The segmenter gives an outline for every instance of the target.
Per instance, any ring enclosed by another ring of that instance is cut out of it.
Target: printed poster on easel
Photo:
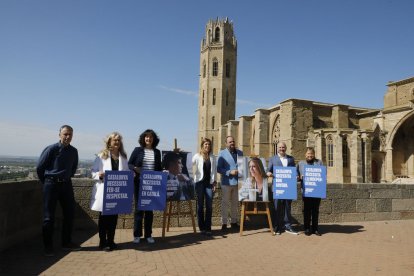
[[[191,177],[192,167],[192,154],[188,152],[162,151],[163,158],[163,162],[164,168],[168,171],[167,180],[167,198],[166,196],[167,201],[182,201],[191,200],[195,199],[195,185]]]

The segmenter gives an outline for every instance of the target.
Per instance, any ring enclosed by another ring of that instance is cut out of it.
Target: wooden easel
[[[240,230],[240,236],[244,235],[243,234],[243,230],[245,217],[247,215],[267,215],[269,227],[271,233],[273,236],[272,225],[272,221],[270,213],[269,204],[271,202],[264,202],[260,201],[256,202],[248,201],[242,201]],[[265,208],[267,208],[263,211],[259,211],[258,208],[258,204],[265,204]],[[253,210],[247,211],[249,204],[253,204]]]
[[[192,223],[193,231],[195,233],[196,233],[196,229],[194,215],[193,209],[192,202],[191,200],[187,200],[185,201],[168,201],[165,210],[164,208],[163,220],[163,224],[162,237],[165,237],[165,229],[168,233],[169,231],[171,215],[176,215],[177,217],[177,221],[178,227],[182,227],[180,225],[180,215],[190,215]],[[185,212],[181,212],[181,202],[188,202],[189,206],[189,211]],[[175,212],[171,211],[173,210],[173,206],[174,202],[176,205],[176,210]]]
[[[187,200],[183,201],[168,201],[164,210],[163,217],[163,222],[162,237],[165,237],[165,230],[169,231],[171,215],[176,215],[177,219],[178,227],[182,227],[180,225],[180,215],[190,215],[192,221],[192,225],[194,233],[196,233],[196,229],[194,215],[193,209],[192,202],[191,200]],[[189,206],[189,211],[187,212],[181,212],[181,202],[188,202]],[[174,142],[174,151],[180,152],[178,151],[180,150],[177,146],[177,140],[175,137]],[[173,206],[174,202],[176,205],[176,212],[173,212]]]

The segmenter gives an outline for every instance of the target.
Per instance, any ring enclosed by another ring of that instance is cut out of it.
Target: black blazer
[[[142,147],[136,147],[133,151],[129,159],[128,164],[130,169],[133,170],[135,166],[136,167],[141,167],[143,166],[144,152],[144,148]],[[154,148],[154,162],[155,162],[154,166],[154,170],[157,171],[162,171],[161,158],[161,153],[159,149]],[[139,182],[139,174],[137,174],[135,178],[135,182]]]

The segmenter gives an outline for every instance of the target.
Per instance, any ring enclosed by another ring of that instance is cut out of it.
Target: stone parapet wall
[[[320,208],[320,223],[334,223],[359,221],[397,220],[414,219],[414,184],[328,184],[327,193],[327,199],[322,200]],[[42,217],[42,185],[37,181],[22,181],[20,182],[0,183],[0,251],[15,244],[31,238],[41,233]],[[92,179],[73,179],[73,184],[77,206],[75,222],[75,229],[86,229],[95,228],[99,213],[90,210],[89,204],[93,183]],[[221,191],[219,188],[214,197],[213,206],[213,225],[217,226],[221,225]],[[292,217],[298,224],[302,224],[303,220],[301,199],[292,202]],[[126,215],[119,215],[117,228],[133,228],[133,213]],[[154,217],[154,228],[162,227],[162,212],[156,211]],[[191,226],[191,216],[184,215],[179,218],[180,226]],[[56,228],[61,226],[61,214],[58,206],[56,217]],[[189,202],[181,202],[180,209],[184,212],[189,211]],[[178,226],[178,220],[174,215],[171,219],[171,226]],[[192,201],[192,209],[196,215],[196,201]],[[300,190],[298,187],[298,198],[301,198]],[[177,204],[173,204],[173,212]]]
[[[37,181],[23,181],[21,182],[0,183],[0,251],[24,240],[39,234],[41,232],[42,218],[42,185]]]

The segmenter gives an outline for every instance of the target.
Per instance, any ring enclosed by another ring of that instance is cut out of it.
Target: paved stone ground
[[[165,238],[161,238],[161,229],[154,229],[155,244],[142,243],[138,245],[132,244],[131,240],[132,230],[117,230],[116,235],[119,250],[108,252],[99,251],[97,247],[99,237],[95,233],[76,230],[75,239],[83,241],[82,250],[77,252],[64,252],[58,249],[56,257],[44,257],[41,245],[40,238],[17,246],[0,254],[0,274],[5,275],[172,275],[253,275],[273,275],[277,274],[294,275],[300,274],[319,275],[414,275],[414,220],[399,221],[359,222],[335,224],[322,224],[320,229],[323,234],[320,238],[314,235],[307,237],[302,233],[298,236],[284,233],[280,236],[272,236],[267,229],[248,229],[241,238],[237,232],[224,235],[216,228],[211,238],[192,233],[190,228],[172,228]]]

